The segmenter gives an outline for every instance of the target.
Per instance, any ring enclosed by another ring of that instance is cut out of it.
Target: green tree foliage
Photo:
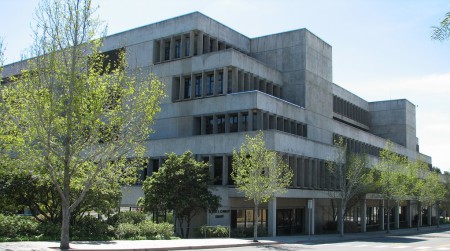
[[[111,183],[130,183],[135,177],[137,163],[130,163],[129,158],[137,162],[144,153],[155,115],[160,111],[160,101],[164,97],[163,84],[148,72],[128,69],[126,62],[126,52],[121,49],[115,60],[101,51],[102,40],[97,38],[104,36],[102,25],[94,15],[95,11],[91,4],[91,0],[47,0],[40,3],[36,11],[36,25],[34,31],[34,41],[27,64],[27,69],[23,70],[20,77],[13,79],[14,83],[4,86],[1,91],[0,111],[2,119],[0,123],[0,146],[10,170],[27,169],[50,180],[60,197],[62,210],[61,239],[60,248],[69,249],[69,236],[70,216],[83,201],[90,189],[94,187],[100,191],[109,190]]]
[[[220,198],[212,193],[207,187],[211,182],[209,171],[209,167],[207,163],[194,160],[192,152],[188,151],[179,156],[174,153],[169,154],[167,159],[159,170],[150,177],[145,180],[143,184],[144,197],[140,203],[146,211],[155,212],[168,210],[172,210],[175,218],[179,225],[182,237],[189,238],[190,225],[192,218],[199,213],[208,210],[216,210],[220,204]]]
[[[406,176],[406,170],[408,163],[407,158],[392,151],[393,143],[389,141],[380,153],[380,161],[372,168],[375,172],[376,180],[378,191],[386,202],[385,210],[389,212],[396,206],[399,206],[400,202],[406,199],[408,195],[408,182]],[[387,217],[387,232],[390,233],[390,217]]]
[[[433,29],[432,39],[443,41],[449,38],[450,38],[450,12],[448,12],[445,16],[443,20],[440,22],[439,26],[436,26],[432,27]]]
[[[333,191],[330,191],[330,195],[340,201],[340,207],[338,221],[339,219],[339,231],[341,236],[344,236],[344,217],[348,204],[352,200],[357,200],[362,196],[366,194],[369,190],[370,185],[372,181],[372,176],[369,168],[368,167],[366,156],[351,153],[348,149],[342,137],[334,142],[335,148],[333,160],[327,162],[327,168],[333,175],[336,180],[337,189]]]
[[[259,132],[254,138],[246,134],[245,142],[241,146],[239,151],[233,149],[233,161],[232,165],[233,169],[231,175],[235,182],[238,191],[242,192],[246,198],[253,201],[254,205],[254,241],[257,242],[258,208],[261,203],[267,202],[278,194],[286,193],[286,187],[290,185],[292,181],[293,173],[281,155],[273,151],[268,150],[265,145],[263,132]]]

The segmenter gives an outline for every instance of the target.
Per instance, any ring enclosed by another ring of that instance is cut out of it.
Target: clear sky
[[[333,49],[333,82],[369,101],[406,98],[416,105],[417,131],[421,152],[432,156],[434,166],[450,172],[450,41],[438,42],[430,39],[432,26],[437,25],[450,10],[450,0],[293,0],[160,0],[94,0],[100,7],[98,11],[100,18],[108,23],[108,34],[116,33],[195,11],[199,11],[249,37],[254,37],[302,28],[306,28],[331,45]],[[33,21],[33,11],[39,1],[33,0],[0,0],[0,36],[4,37],[7,48],[6,55],[6,63],[18,61],[21,55],[32,43],[30,26]]]

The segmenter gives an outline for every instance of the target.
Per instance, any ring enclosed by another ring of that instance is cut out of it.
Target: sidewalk
[[[442,225],[439,229],[435,226],[429,227],[421,227],[419,231],[414,228],[393,230],[388,234],[384,231],[379,231],[363,233],[356,233],[346,234],[343,238],[336,234],[328,234],[308,236],[309,235],[269,237],[260,237],[258,243],[254,243],[251,239],[237,239],[231,238],[209,239],[191,239],[169,240],[119,241],[77,241],[71,242],[71,250],[87,251],[110,250],[120,251],[166,250],[197,249],[213,248],[238,247],[254,245],[264,245],[288,243],[300,243],[312,245],[322,243],[329,243],[342,242],[388,236],[415,235],[425,234],[431,232],[446,231],[450,231],[450,224]],[[7,242],[5,243],[0,243],[0,250],[12,251],[21,250],[58,250],[59,242]]]

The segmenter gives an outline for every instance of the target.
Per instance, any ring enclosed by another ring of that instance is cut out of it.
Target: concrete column
[[[436,202],[435,207],[435,213],[436,213],[435,217],[437,226],[439,227],[440,220],[439,207],[439,206]]]
[[[198,31],[197,42],[197,55],[202,55],[203,53],[203,33],[202,31]]]
[[[243,130],[242,121],[243,115],[242,117],[242,112],[238,112],[238,132],[244,131]]]
[[[249,91],[250,89],[250,73],[245,72],[244,75],[244,91]]]
[[[227,94],[228,92],[228,69],[229,68],[225,67],[223,69],[223,94]]]
[[[263,130],[263,112],[260,110],[258,110],[257,113],[257,130]]]
[[[210,51],[210,37],[208,35],[204,35],[204,48],[203,53],[209,53]]]
[[[223,155],[222,158],[222,185],[226,186],[227,184],[228,186],[228,157],[225,155]]]
[[[380,219],[379,218],[380,226],[380,230],[384,230],[384,201],[383,199],[380,203],[379,215]]]
[[[428,216],[428,226],[431,226],[432,224],[431,225],[432,221],[432,208],[433,208],[432,206],[428,206],[427,208]]]
[[[213,134],[217,134],[218,132],[217,116],[215,113],[213,116]]]
[[[186,56],[185,53],[186,48],[184,47],[186,46],[185,43],[186,39],[185,34],[183,34],[181,35],[180,48],[180,57],[182,58]]]
[[[213,75],[214,73],[214,91],[213,95],[216,96],[218,95],[218,71],[219,70],[215,69]]]
[[[206,95],[206,75],[204,71],[202,71],[201,76],[202,84],[201,82],[202,89],[202,93],[201,97],[205,97]]]
[[[308,230],[307,232],[312,235],[316,234],[315,233],[315,200],[313,197],[312,199],[308,199],[312,202],[311,204],[312,208],[308,208],[307,206],[307,220],[306,224],[308,225]]]
[[[165,59],[165,43],[164,39],[161,39],[160,42],[160,62],[163,62]]]
[[[253,129],[253,112],[252,110],[248,110],[247,125],[247,131],[252,131]]]
[[[254,81],[254,90],[258,90],[259,92],[260,88],[260,80],[258,76],[255,76]]]
[[[274,198],[270,200],[268,204],[268,236],[275,237],[276,235],[276,213],[277,205],[276,198]]]
[[[173,36],[170,39],[170,47],[169,56],[170,60],[173,60],[174,59],[175,45],[175,40]]]
[[[243,92],[244,90],[244,71],[240,70],[238,70],[238,92]]]
[[[362,199],[361,202],[360,206],[361,212],[361,221],[360,225],[361,229],[361,232],[366,232],[366,218],[367,206],[366,199]]]
[[[298,169],[298,183],[299,187],[305,188],[305,160],[303,158],[299,158],[298,160],[299,162]]]
[[[179,93],[178,93],[179,95],[178,100],[183,100],[184,98],[184,86],[185,88],[184,78],[181,74],[180,76],[179,89]]]
[[[411,202],[409,199],[407,202],[407,207],[406,211],[407,210],[406,214],[407,220],[407,225],[410,229],[412,226],[412,209]]]
[[[292,164],[293,163],[292,167],[293,171],[293,179],[292,186],[294,187],[298,187],[298,162],[296,157],[294,156],[289,157],[293,159],[293,160]]]
[[[225,115],[225,133],[229,133],[230,131],[229,115],[228,113],[226,114]]]
[[[195,75],[191,73],[191,92],[190,99],[194,99],[195,97]]]
[[[190,47],[189,51],[189,55],[185,55],[188,56],[193,56],[194,54],[195,36],[194,31],[190,31],[189,39],[190,39],[189,45]]]
[[[214,156],[210,155],[208,156],[209,172],[210,180],[214,180],[215,176],[214,178]]]
[[[395,223],[394,225],[395,229],[399,229],[400,228],[399,225],[399,207],[398,205],[394,207],[394,223]]]
[[[206,133],[206,120],[205,116],[202,116],[201,119],[201,135],[205,135]]]
[[[232,70],[232,93],[234,93],[238,92],[238,70],[235,66]]]

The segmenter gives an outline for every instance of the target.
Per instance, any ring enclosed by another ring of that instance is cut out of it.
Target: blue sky
[[[450,0],[339,0],[317,0],[313,1],[299,0],[212,0],[208,1],[192,0],[169,0],[159,1],[137,0],[93,0],[100,5],[98,12],[100,18],[108,23],[108,34],[112,34],[195,11],[199,11],[249,37],[254,37],[302,28],[306,28],[321,38],[333,47],[333,82],[369,101],[405,98],[416,104],[417,130],[421,152],[433,157],[433,166],[450,171],[449,145],[450,141],[450,41],[440,42],[430,40],[431,26],[436,25],[450,9]],[[33,21],[32,13],[38,1],[34,0],[0,0],[0,36],[4,37],[7,48],[6,55],[6,63],[18,61],[21,55],[32,43],[30,26]]]

